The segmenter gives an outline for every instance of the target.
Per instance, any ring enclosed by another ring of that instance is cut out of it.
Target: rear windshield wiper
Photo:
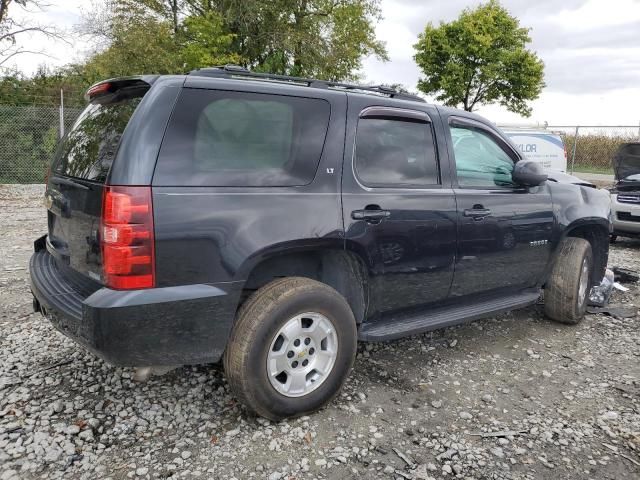
[[[54,184],[61,185],[69,186],[77,188],[84,190],[90,190],[90,188],[82,184],[69,179],[58,177],[51,177],[50,182]]]

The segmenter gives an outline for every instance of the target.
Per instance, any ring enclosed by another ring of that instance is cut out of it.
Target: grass
[[[575,165],[573,169],[574,173],[587,173],[600,174],[613,175],[613,169],[610,167],[606,167],[590,165]],[[570,161],[566,168],[570,173],[571,169]]]

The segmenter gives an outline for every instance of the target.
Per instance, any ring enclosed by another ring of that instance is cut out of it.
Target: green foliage
[[[449,23],[441,23],[437,27],[429,23],[419,37],[414,58],[424,75],[418,84],[418,89],[429,95],[434,95],[437,100],[449,106],[461,106],[471,112],[477,105],[497,102],[511,111],[527,116],[532,112],[526,101],[537,99],[544,85],[544,65],[534,52],[527,50],[526,45],[530,42],[529,29],[520,27],[518,19],[514,17],[496,0],[491,0],[475,9],[465,9],[457,19]]]
[[[66,107],[84,106],[83,94],[92,83],[108,78],[129,75],[183,73],[196,68],[231,63],[239,64],[257,71],[315,77],[334,80],[356,79],[363,57],[371,54],[387,59],[384,45],[375,38],[374,26],[380,18],[379,0],[106,0],[102,11],[93,12],[83,29],[92,35],[99,48],[84,62],[53,70],[42,68],[35,76],[27,77],[19,72],[6,73],[0,80],[0,103],[13,106],[0,108],[0,182],[41,182],[57,142],[58,130],[58,110],[60,89],[64,90]],[[79,109],[67,108],[68,121],[79,115]],[[30,108],[25,105],[44,105]]]
[[[230,63],[235,64],[240,62],[239,54],[231,52],[231,46],[234,35],[224,32],[224,26],[222,18],[216,12],[210,11],[200,16],[191,16],[186,18],[179,30],[179,40],[181,49],[180,56],[183,60],[183,64],[186,70],[190,70],[203,67]]]
[[[83,63],[70,65],[52,71],[43,67],[30,79],[17,72],[6,73],[0,80],[0,103],[58,105],[60,88],[64,90],[66,105],[83,105],[83,93],[91,84],[107,78],[143,74],[179,74],[198,68],[231,63],[243,65],[254,70],[335,80],[356,79],[362,58],[371,54],[387,59],[384,45],[375,38],[374,24],[380,19],[379,0],[110,0],[103,11],[93,13],[86,21],[85,30],[92,33],[102,46]]]
[[[42,183],[58,142],[58,125],[59,111],[57,107],[48,106],[0,105],[0,183]],[[67,108],[65,112],[65,124],[68,129],[80,111],[76,108]]]
[[[30,78],[17,71],[10,72],[0,79],[0,104],[19,105],[49,105],[57,107],[60,103],[60,90],[64,91],[65,106],[80,106],[84,105],[83,97],[88,81],[85,77],[72,67],[51,71],[42,67]]]
[[[372,54],[386,61],[387,55],[383,43],[375,39],[374,23],[380,19],[379,0],[302,0],[295,2],[284,0],[260,0],[253,4],[261,14],[239,26],[231,23],[230,28],[235,28],[236,36],[248,40],[240,44],[240,54],[246,61],[246,65],[257,70],[280,74],[338,80],[356,79],[362,58]],[[261,32],[252,38],[252,31]]]
[[[110,47],[90,60],[89,66],[104,74],[107,69],[115,74],[146,73],[180,73],[190,69],[229,63],[238,63],[258,71],[339,80],[356,78],[362,59],[370,53],[386,60],[384,45],[375,38],[374,24],[380,19],[379,0],[115,0],[113,21],[108,30],[111,38]]]
[[[105,50],[93,56],[84,66],[87,77],[95,81],[112,77],[142,74],[161,74],[181,72],[183,64],[178,46],[175,40],[173,30],[168,22],[144,15],[116,15],[109,27],[109,31],[112,38],[110,46]]]

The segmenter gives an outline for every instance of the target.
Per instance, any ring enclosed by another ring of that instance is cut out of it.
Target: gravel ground
[[[32,314],[26,267],[34,239],[47,229],[41,186],[0,186],[0,480],[15,478],[252,478],[261,479],[354,478],[599,479],[640,478],[640,317],[616,319],[602,315],[589,315],[577,328],[547,322],[538,306],[463,326],[384,344],[360,344],[356,366],[342,394],[331,405],[313,416],[275,424],[246,414],[230,394],[221,369],[216,366],[185,367],[140,384],[132,380],[133,370],[110,367],[55,331],[40,315]],[[622,240],[611,249],[610,265],[639,268],[640,241]],[[629,285],[629,293],[615,292],[612,302],[640,307],[640,285]]]

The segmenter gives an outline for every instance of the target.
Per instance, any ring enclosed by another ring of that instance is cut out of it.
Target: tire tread
[[[588,255],[592,267],[592,255],[590,243],[586,240],[576,237],[567,237],[560,244],[557,258],[548,281],[545,287],[544,296],[545,315],[558,322],[568,324],[576,324],[584,317],[584,308],[579,308],[577,300],[579,282],[583,259]]]

